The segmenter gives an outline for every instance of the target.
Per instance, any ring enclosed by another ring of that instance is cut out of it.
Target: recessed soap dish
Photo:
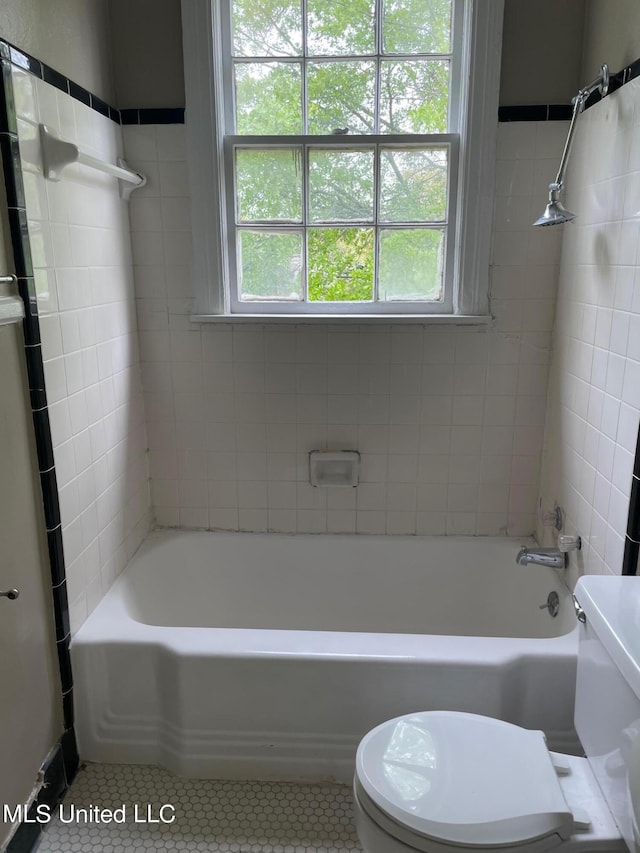
[[[312,486],[321,487],[355,487],[358,483],[358,474],[360,454],[356,451],[344,451],[311,451],[309,455],[310,465],[310,482]]]

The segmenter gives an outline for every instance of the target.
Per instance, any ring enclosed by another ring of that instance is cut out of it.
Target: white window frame
[[[362,320],[370,319],[459,320],[488,316],[488,280],[493,211],[495,152],[504,0],[463,0],[464,29],[467,34],[461,73],[466,80],[466,109],[462,108],[460,133],[445,136],[459,146],[459,170],[451,176],[457,213],[454,233],[448,234],[448,247],[456,249],[450,271],[454,277],[449,289],[452,301],[438,308],[432,302],[414,303],[390,302],[368,303],[366,309],[359,303],[296,303],[285,307],[260,301],[233,305],[229,291],[230,252],[226,214],[225,156],[229,157],[229,145],[241,143],[239,137],[225,139],[223,86],[220,5],[216,0],[182,0],[182,14],[185,79],[187,150],[192,211],[194,308],[194,320],[292,318],[299,322],[315,318]],[[387,144],[391,137],[379,137]],[[323,144],[332,138],[322,136]]]

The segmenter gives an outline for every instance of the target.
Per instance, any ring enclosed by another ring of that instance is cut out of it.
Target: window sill
[[[395,324],[444,325],[488,325],[493,319],[491,315],[417,314],[351,314],[347,315],[325,314],[229,314],[222,315],[202,314],[193,314],[190,319],[195,323],[255,323],[330,324],[338,325],[349,324]]]

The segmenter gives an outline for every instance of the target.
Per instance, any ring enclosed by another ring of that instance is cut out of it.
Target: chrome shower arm
[[[558,194],[563,187],[567,164],[573,141],[577,119],[583,108],[588,95],[582,95],[587,90],[581,90],[574,99],[572,116],[570,125],[557,174],[554,180],[549,186],[550,191],[549,196],[549,201],[557,201]]]
[[[573,111],[571,121],[560,164],[556,178],[549,186],[550,194],[550,201],[557,201],[557,193],[562,189],[569,156],[574,136],[577,119],[584,108],[586,102],[590,95],[598,89],[604,98],[608,90],[609,80],[608,66],[604,64],[598,77],[585,87],[581,88],[573,100]]]
[[[560,164],[556,178],[549,186],[550,193],[549,197],[550,201],[557,201],[557,195],[564,185],[564,179],[569,156],[573,141],[577,119],[584,108],[586,102],[592,93],[598,90],[603,97],[607,94],[609,83],[608,65],[602,64],[599,76],[585,87],[581,88],[573,100],[573,111],[571,121]]]

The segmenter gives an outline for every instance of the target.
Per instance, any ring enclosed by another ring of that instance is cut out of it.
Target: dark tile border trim
[[[121,112],[46,64],[0,38],[0,156],[6,190],[11,240],[19,293],[25,308],[23,327],[25,342],[25,356],[44,510],[55,626],[56,649],[60,674],[64,732],[54,757],[48,760],[44,768],[47,794],[41,793],[27,815],[32,818],[39,802],[59,801],[76,774],[79,760],[74,728],[73,677],[69,651],[70,629],[66,575],[56,474],[48,411],[35,284],[27,219],[25,195],[17,133],[17,123],[11,69],[13,63],[118,124],[167,124],[184,123],[185,110],[181,108],[126,110],[123,118]],[[8,853],[24,853],[35,849],[40,841],[42,825],[24,820],[7,847]],[[55,780],[51,780],[47,774],[55,774]]]
[[[56,70],[3,39],[0,39],[0,58],[9,62],[29,72],[86,105],[112,120],[117,124],[121,124],[120,111],[105,102],[100,98],[77,84]],[[2,124],[3,120],[0,116],[0,130],[5,129]]]
[[[28,71],[117,123],[124,125],[165,124],[182,124],[185,120],[185,109],[181,107],[155,108],[128,108],[120,110],[111,106],[100,98],[39,60],[20,50],[4,40],[0,40],[0,56],[7,58],[14,64]],[[506,122],[570,120],[572,112],[572,104],[500,105],[497,121]],[[609,93],[614,92],[626,83],[640,75],[640,58],[611,76]],[[600,100],[601,96],[596,92],[587,101],[585,108],[592,106]]]
[[[120,110],[121,120],[122,125],[168,124],[184,124],[185,108],[142,108],[140,109],[126,109]]]
[[[572,104],[543,104],[541,105],[526,105],[500,106],[498,113],[498,122],[570,120],[572,115],[573,108]],[[629,65],[617,72],[610,75],[609,89],[607,94],[611,94],[632,80],[640,76],[640,58]],[[598,92],[594,92],[585,103],[585,110],[602,100],[602,98]]]
[[[0,58],[29,72],[120,125],[139,124],[184,124],[185,108],[148,108],[119,110],[75,82],[39,60],[14,46],[5,40],[0,39]],[[17,132],[12,91],[7,97],[11,98],[10,108],[4,110],[0,94],[0,131]],[[7,65],[7,73],[10,74],[10,65]],[[2,118],[6,112],[9,118]]]
[[[623,560],[623,568],[622,575],[629,575],[633,576],[637,574],[638,559],[640,554],[640,543],[632,541],[628,536],[625,538],[625,542]]]
[[[166,124],[182,124],[185,120],[185,109],[181,107],[155,108],[127,108],[119,110],[41,61],[14,46],[5,40],[0,39],[0,57],[7,60],[40,78],[117,123],[123,125]],[[572,104],[540,104],[538,105],[518,105],[500,106],[498,112],[498,122],[570,120],[572,112]],[[640,58],[610,77],[609,94],[640,75]],[[601,100],[601,96],[596,92],[590,97],[585,106],[586,109]],[[12,129],[3,127],[0,119],[0,130]]]
[[[65,731],[59,746],[60,760],[54,759],[44,768],[46,780],[47,767],[63,767],[64,790],[59,784],[56,789],[64,792],[72,780],[78,767],[78,755],[74,733],[73,682],[69,652],[70,636],[69,613],[59,499],[46,393],[35,283],[33,273],[21,163],[16,130],[16,119],[10,63],[18,58],[20,66],[34,73],[47,67],[30,57],[21,55],[0,40],[0,154],[7,193],[8,213],[14,264],[18,279],[18,291],[24,305],[25,315],[23,323],[25,360],[30,397],[47,538],[56,645],[61,683],[61,699]],[[7,849],[8,853],[33,850],[40,838],[40,824],[24,822],[14,835]],[[62,76],[56,75],[48,80],[68,92],[68,80],[62,87]]]
[[[628,522],[626,534],[632,541],[640,542],[640,478],[635,475],[632,478],[630,496]],[[640,456],[640,447],[638,452]]]
[[[634,467],[631,485],[627,529],[626,531],[622,575],[637,575],[640,568],[638,561],[640,554],[640,429],[639,427],[634,463]]]
[[[36,808],[41,807],[46,808],[52,814],[66,794],[76,775],[79,765],[75,740],[69,737],[69,731],[65,731],[60,740],[51,752],[42,766],[43,784],[27,814],[27,818],[17,827],[6,848],[7,853],[29,853],[36,850],[47,825],[36,821]]]
[[[571,118],[572,109],[571,105],[566,105],[545,104],[541,105],[532,105],[500,106],[498,110],[498,122],[529,121],[567,120]]]

